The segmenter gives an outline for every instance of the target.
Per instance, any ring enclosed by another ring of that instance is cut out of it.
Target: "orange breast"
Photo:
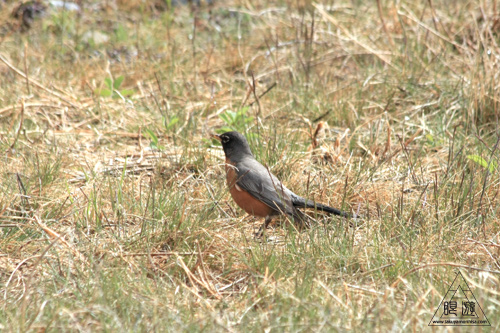
[[[232,197],[236,204],[241,208],[247,213],[254,216],[261,217],[266,217],[274,211],[268,206],[254,197],[249,193],[241,188],[236,184],[238,177],[233,164],[226,158],[226,169],[227,183]]]

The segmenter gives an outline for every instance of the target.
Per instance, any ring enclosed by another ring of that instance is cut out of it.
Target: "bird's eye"
[[[229,137],[223,135],[222,137],[221,135],[221,139],[223,143],[226,143],[230,141]]]

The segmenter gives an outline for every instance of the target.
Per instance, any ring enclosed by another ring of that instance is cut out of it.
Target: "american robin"
[[[244,211],[251,215],[265,218],[264,223],[257,234],[259,237],[268,226],[273,217],[281,214],[285,214],[293,218],[295,222],[304,225],[307,216],[296,208],[314,208],[329,213],[346,217],[350,216],[341,210],[311,201],[297,195],[285,187],[269,170],[256,160],[245,137],[236,131],[232,131],[219,135],[210,135],[221,142],[226,158],[226,178],[232,198]]]

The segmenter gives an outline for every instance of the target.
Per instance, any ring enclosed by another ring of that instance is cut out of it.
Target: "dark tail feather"
[[[308,202],[306,208],[314,208],[319,210],[324,211],[328,213],[345,217],[349,217],[351,216],[347,213],[338,209],[321,204],[312,202]]]
[[[308,200],[306,201],[304,198],[300,197],[293,197],[292,200],[294,206],[298,208],[312,208],[326,212],[331,214],[338,215],[344,217],[351,217],[351,215],[345,212],[335,208],[331,207],[318,203],[312,202],[314,201]]]

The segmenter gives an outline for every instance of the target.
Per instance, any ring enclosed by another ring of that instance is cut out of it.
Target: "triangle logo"
[[[459,270],[453,282],[428,325],[429,326],[491,326],[482,309],[469,287],[460,271]]]

